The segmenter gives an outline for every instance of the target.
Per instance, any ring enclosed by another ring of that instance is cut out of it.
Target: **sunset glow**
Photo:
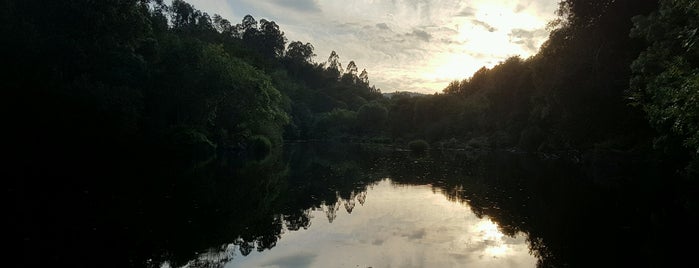
[[[511,56],[526,58],[536,53],[548,36],[546,25],[554,16],[558,0],[519,1],[513,0],[486,1],[426,0],[364,0],[351,2],[328,0],[281,1],[277,0],[263,1],[253,0],[192,0],[192,5],[211,14],[220,14],[236,24],[247,13],[258,19],[264,18],[276,21],[284,31],[289,41],[298,40],[314,44],[316,55],[315,62],[324,63],[332,50],[337,51],[344,66],[352,59],[362,69],[366,68],[369,73],[370,81],[384,92],[409,91],[427,93],[440,92],[451,80],[469,78],[475,71],[484,66],[491,67]]]

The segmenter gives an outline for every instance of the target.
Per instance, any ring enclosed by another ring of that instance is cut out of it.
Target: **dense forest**
[[[297,41],[289,42],[276,22],[247,15],[236,25],[218,15],[211,16],[182,1],[132,1],[98,4],[87,1],[73,1],[69,4],[34,2],[30,3],[4,2],[3,32],[12,37],[5,42],[4,57],[9,68],[2,81],[13,105],[28,108],[19,116],[10,117],[19,133],[18,140],[47,149],[57,143],[84,144],[95,142],[119,148],[153,146],[193,154],[205,154],[218,150],[240,150],[280,146],[286,140],[329,139],[403,144],[419,138],[443,148],[515,149],[544,152],[597,150],[646,154],[686,164],[699,153],[699,108],[697,97],[697,3],[690,1],[562,1],[549,38],[537,54],[527,59],[512,57],[489,69],[484,67],[469,78],[449,84],[441,94],[419,96],[397,93],[386,99],[370,82],[367,72],[351,61],[344,68],[338,53],[333,52],[325,62],[316,63],[313,44]]]
[[[431,140],[471,137],[474,145],[506,148],[514,146],[522,150],[547,151],[567,150],[615,152],[633,154],[656,154],[654,157],[685,163],[693,158],[695,163],[699,146],[696,142],[698,115],[696,77],[696,55],[697,3],[692,1],[631,1],[562,1],[558,11],[559,19],[551,23],[554,29],[538,54],[528,59],[513,57],[490,69],[483,68],[466,80],[452,82],[441,95],[414,100],[413,109],[424,111],[431,119],[413,117],[415,125],[399,127],[395,133],[417,133]],[[696,174],[696,167],[689,167],[688,172]],[[398,110],[393,114],[409,115]]]
[[[68,128],[71,136],[99,137],[104,142],[118,144],[154,144],[188,150],[211,151],[214,147],[240,149],[257,140],[279,147],[285,128],[288,137],[311,136],[311,121],[321,125],[329,121],[321,113],[337,108],[357,110],[366,103],[382,98],[377,89],[369,87],[367,71],[359,73],[356,65],[350,61],[344,73],[338,54],[331,55],[327,66],[311,62],[313,45],[296,41],[289,43],[275,22],[262,19],[258,23],[251,15],[234,25],[219,16],[210,16],[181,1],[174,1],[170,7],[159,1],[121,1],[117,3],[95,4],[89,1],[74,1],[69,3],[8,3],[5,30],[21,34],[10,41],[7,58],[13,67],[4,82],[8,91],[20,95],[13,100],[31,107],[32,125],[42,125],[43,129]],[[31,131],[19,136],[45,135]],[[43,140],[34,136],[31,140]]]
[[[290,141],[324,140],[394,145],[449,150],[534,152],[549,156],[571,157],[585,162],[603,159],[627,159],[664,166],[690,181],[699,175],[699,3],[692,0],[561,0],[556,19],[550,23],[551,34],[537,54],[529,58],[512,57],[493,67],[480,69],[471,77],[450,83],[442,92],[429,95],[394,93],[388,97],[370,83],[369,73],[350,60],[344,65],[339,52],[319,60],[311,43],[288,40],[276,22],[247,15],[238,23],[201,11],[182,0],[122,0],[24,1],[0,0],[0,51],[6,69],[0,75],[0,86],[4,93],[4,114],[10,152],[12,180],[7,194],[25,208],[15,207],[12,225],[36,229],[47,223],[36,218],[67,219],[98,208],[104,195],[122,202],[136,195],[133,185],[142,185],[144,193],[168,182],[148,182],[148,174],[122,180],[143,167],[143,161],[163,158],[206,159],[215,154],[231,154],[253,158],[268,155]],[[24,234],[24,245],[47,247],[33,243],[47,239],[43,234]],[[53,233],[48,240],[63,240],[70,235]],[[72,212],[51,212],[58,207],[76,207]],[[76,199],[64,200],[64,196],[82,196]]]

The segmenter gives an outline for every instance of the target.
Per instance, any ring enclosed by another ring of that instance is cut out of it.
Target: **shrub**
[[[248,144],[248,148],[250,153],[256,156],[263,156],[261,157],[268,155],[271,151],[272,147],[272,143],[271,142],[267,137],[260,135],[255,135],[250,138]]]
[[[429,144],[424,140],[412,140],[408,145],[410,150],[415,153],[422,153],[426,152],[429,148]]]

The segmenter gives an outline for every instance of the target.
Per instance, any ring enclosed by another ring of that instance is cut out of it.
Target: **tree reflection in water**
[[[261,251],[274,247],[283,233],[310,228],[313,211],[322,210],[330,223],[336,220],[341,209],[351,215],[357,203],[364,204],[368,188],[388,177],[395,185],[429,185],[433,191],[445,195],[450,201],[466,204],[477,217],[492,219],[491,224],[483,223],[479,228],[493,237],[502,234],[510,238],[525,233],[531,251],[537,258],[539,267],[567,266],[632,265],[664,265],[670,260],[686,260],[688,249],[669,245],[677,245],[679,237],[689,236],[680,229],[668,229],[667,226],[690,227],[697,222],[695,214],[686,208],[668,207],[668,204],[683,202],[692,204],[691,196],[677,188],[678,182],[670,179],[660,182],[651,179],[662,171],[627,163],[605,170],[561,160],[553,160],[531,155],[500,153],[478,155],[454,152],[432,152],[429,156],[417,157],[404,152],[396,152],[382,148],[362,148],[358,145],[287,145],[288,173],[274,199],[264,199],[272,221],[260,221],[247,226],[265,226],[276,230],[270,233],[258,228],[255,233],[248,229],[223,251],[230,257],[234,247],[244,257],[254,250]],[[504,248],[492,244],[487,251],[494,256],[503,252]],[[255,210],[243,215],[253,215],[260,210]],[[659,194],[648,196],[650,189]],[[675,235],[658,235],[661,231]]]
[[[697,225],[696,183],[661,176],[670,173],[640,161],[601,166],[574,163],[531,155],[508,153],[475,154],[471,152],[435,151],[421,157],[384,147],[364,147],[360,145],[306,144],[290,144],[263,159],[243,159],[231,156],[196,162],[146,156],[140,156],[142,165],[103,178],[99,187],[91,185],[89,180],[68,190],[44,186],[36,194],[47,195],[53,203],[24,200],[33,210],[26,212],[25,252],[42,252],[48,256],[28,261],[48,264],[69,263],[78,251],[88,264],[105,261],[105,252],[109,252],[110,266],[125,267],[159,266],[166,263],[173,267],[221,267],[235,259],[274,248],[289,235],[332,222],[332,226],[338,226],[363,212],[365,202],[380,197],[368,195],[368,190],[389,177],[393,186],[427,187],[452,202],[467,205],[474,215],[487,222],[473,228],[494,240],[502,233],[504,241],[521,233],[525,235],[531,251],[541,267],[590,266],[665,266],[681,262],[696,264],[691,247],[679,246],[697,238],[693,231]],[[496,243],[489,245],[489,255],[501,254],[505,248]],[[35,243],[31,241],[46,241],[50,234],[55,236],[54,243]],[[43,217],[67,219],[62,221],[42,221]],[[429,235],[432,230],[426,227],[422,236]],[[450,243],[463,241],[454,236]],[[93,175],[85,169],[86,178]],[[405,235],[421,237],[419,233]]]

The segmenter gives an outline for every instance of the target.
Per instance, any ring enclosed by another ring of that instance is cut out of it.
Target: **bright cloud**
[[[525,58],[536,53],[539,47],[547,39],[546,23],[552,19],[559,0],[475,0],[469,1],[447,0],[359,0],[353,1],[318,0],[187,0],[196,7],[211,14],[218,13],[235,23],[248,13],[258,19],[265,18],[278,23],[290,41],[311,42],[316,49],[316,62],[324,62],[333,50],[337,51],[344,65],[353,59],[359,67],[368,69],[371,82],[384,92],[401,91],[411,91],[429,93],[440,91],[452,80],[467,78],[483,66],[491,67],[511,56],[518,55]]]

